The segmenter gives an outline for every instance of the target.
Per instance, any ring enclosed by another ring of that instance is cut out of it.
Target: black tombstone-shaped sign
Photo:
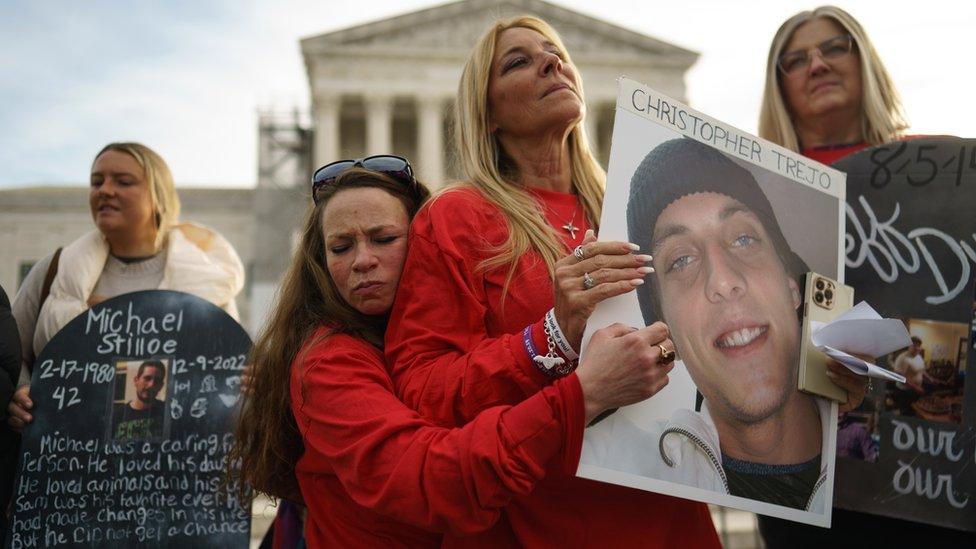
[[[839,455],[835,491],[835,504],[840,507],[971,531],[976,529],[976,379],[976,355],[971,334],[976,327],[974,284],[976,269],[976,141],[951,138],[929,138],[898,142],[865,150],[833,164],[847,174],[846,282],[855,288],[855,297],[873,305],[883,316],[904,319],[912,333],[921,337],[925,370],[915,375],[919,388],[878,383],[858,413],[865,418],[879,448],[875,462]],[[880,361],[893,367],[900,352]],[[844,434],[838,440],[839,454]]]
[[[232,442],[231,425],[240,389],[240,378],[251,343],[244,329],[220,308],[191,294],[169,291],[144,291],[119,296],[97,305],[72,320],[49,342],[36,361],[31,386],[34,421],[24,430],[8,547],[245,547],[249,544],[250,514],[235,496],[236,485],[225,486],[226,454]]]

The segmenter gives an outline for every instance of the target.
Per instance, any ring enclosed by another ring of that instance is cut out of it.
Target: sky
[[[257,122],[259,109],[284,111],[309,109],[308,85],[298,41],[302,38],[445,3],[427,0],[281,0],[184,0],[125,2],[121,1],[3,0],[0,11],[0,188],[40,185],[85,185],[93,154],[111,140],[138,140],[156,149],[167,161],[179,186],[253,186],[257,176]],[[658,1],[640,0],[551,0],[556,4],[697,51],[702,55],[687,76],[689,103],[697,109],[747,131],[755,132],[769,42],[779,25],[791,15],[820,4],[791,0],[736,2],[709,0]],[[902,96],[913,133],[976,136],[976,110],[971,106],[976,79],[972,58],[976,2],[939,0],[920,2],[835,0],[865,26]]]

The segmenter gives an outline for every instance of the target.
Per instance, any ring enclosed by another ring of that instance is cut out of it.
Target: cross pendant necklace
[[[576,240],[576,231],[580,229],[574,226],[573,222],[575,221],[575,218],[579,210],[578,206],[572,217],[569,221],[561,227],[565,230],[570,234],[572,240]]]

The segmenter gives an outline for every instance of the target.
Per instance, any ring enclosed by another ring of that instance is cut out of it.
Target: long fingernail
[[[654,272],[656,270],[652,267],[645,266],[637,269],[637,271],[641,274],[649,274]]]
[[[634,243],[628,243],[629,248],[633,251],[637,251],[640,250],[640,246]]]
[[[638,261],[646,263],[651,261],[653,260],[653,256],[645,254],[637,254],[639,255],[635,255],[635,257]]]
[[[644,284],[644,280],[642,279],[633,279],[631,280],[630,281],[631,285],[635,287]]]

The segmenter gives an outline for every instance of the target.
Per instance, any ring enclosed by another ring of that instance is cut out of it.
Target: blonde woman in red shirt
[[[798,13],[783,23],[772,40],[767,61],[767,70],[759,122],[759,135],[773,142],[823,163],[828,164],[864,148],[902,139],[908,126],[899,94],[885,66],[862,25],[847,12],[834,6],[822,6],[812,10]]]
[[[548,472],[575,467],[584,425],[605,409],[642,400],[653,393],[672,364],[659,364],[652,350],[653,331],[614,326],[601,331],[576,373],[539,390],[516,405],[487,408],[460,428],[436,427],[398,400],[381,353],[383,334],[408,248],[407,225],[429,193],[414,178],[406,159],[387,155],[331,163],[316,171],[313,182],[314,205],[306,218],[300,244],[285,276],[270,323],[253,348],[250,390],[245,396],[230,462],[240,464],[239,474],[256,491],[306,504],[307,514],[305,533],[309,547],[437,547],[441,542],[439,531],[462,537],[491,527],[514,494],[526,494]],[[431,294],[423,299],[436,304],[439,295]]]
[[[455,129],[464,181],[441,194],[419,213],[411,228],[411,245],[387,334],[386,353],[400,397],[423,415],[444,426],[463,425],[491,406],[520,404],[539,390],[564,383],[572,369],[588,317],[599,301],[631,291],[651,272],[649,252],[620,242],[597,242],[585,233],[599,221],[606,175],[589,150],[584,130],[585,100],[579,76],[557,33],[545,22],[529,16],[494,23],[477,42],[464,67],[459,86]],[[529,546],[717,547],[719,543],[706,505],[594,481],[553,471],[529,494],[515,497],[491,533],[495,543]],[[651,350],[657,357],[674,354],[665,324],[654,323]],[[450,538],[451,545],[477,544],[480,540]],[[668,381],[662,370],[658,389]]]
[[[759,120],[759,136],[828,165],[868,147],[913,137],[904,134],[908,126],[901,100],[893,81],[865,29],[852,15],[837,7],[828,5],[795,14],[781,25],[772,40],[767,61],[766,79]],[[957,530],[910,522],[834,507],[831,529],[827,530],[763,516],[759,516],[759,527],[768,548],[823,547],[846,544],[854,536],[870,539],[878,546],[911,546],[937,539],[948,545],[973,546],[976,535]]]

